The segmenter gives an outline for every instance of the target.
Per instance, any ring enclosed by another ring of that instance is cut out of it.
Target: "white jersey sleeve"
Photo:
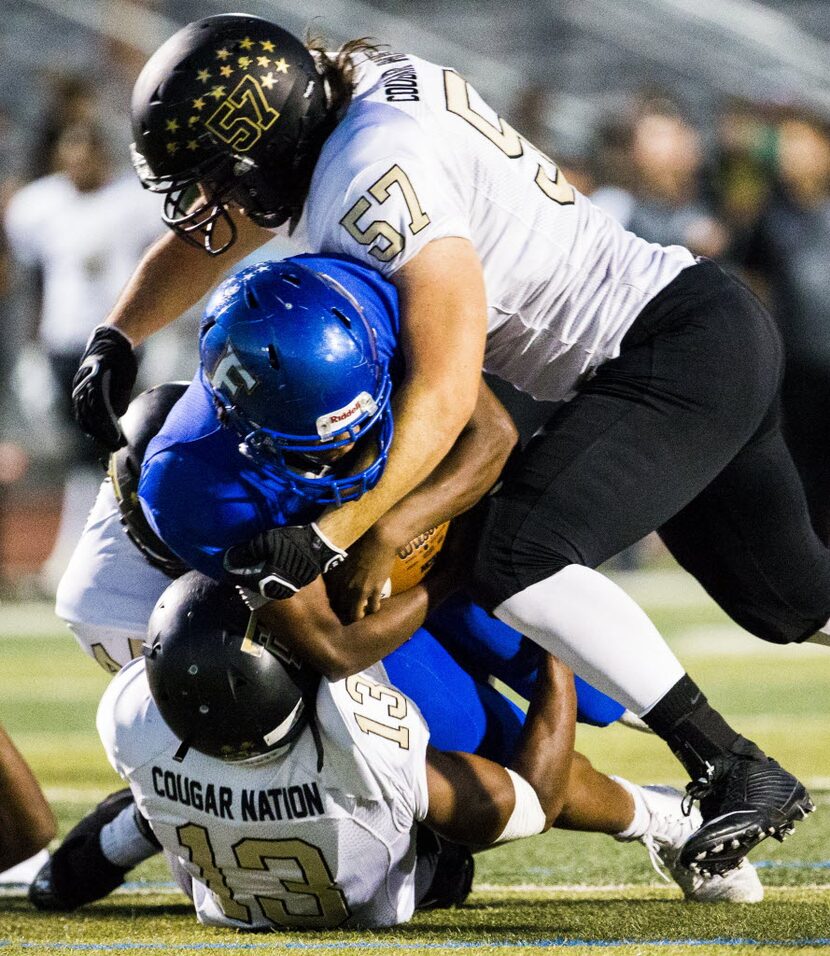
[[[341,742],[338,751],[352,752],[353,766],[367,768],[365,778],[387,790],[382,799],[391,807],[396,826],[403,832],[411,828],[413,821],[425,820],[429,805],[426,775],[426,751],[429,740],[429,730],[417,706],[404,694],[383,680],[377,669],[372,669],[337,682],[324,684],[318,696],[318,714],[321,724],[331,736],[349,734],[350,740]]]
[[[428,138],[415,118],[383,104],[374,102],[355,114],[351,114],[336,128],[316,169],[308,206],[308,232],[312,248],[352,256],[387,276],[392,275],[431,241],[448,237],[470,238],[468,218],[432,156]]]

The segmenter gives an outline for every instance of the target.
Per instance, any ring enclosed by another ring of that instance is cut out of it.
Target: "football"
[[[384,597],[406,591],[420,582],[430,570],[442,548],[445,541],[449,525],[449,521],[421,533],[404,546],[398,549],[389,578],[383,590]]]

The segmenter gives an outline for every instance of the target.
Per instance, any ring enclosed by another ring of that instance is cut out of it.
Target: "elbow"
[[[354,660],[353,656],[337,647],[327,645],[314,655],[314,660],[310,661],[313,667],[320,672],[322,676],[331,682],[340,681],[358,672],[361,668],[358,662]]]

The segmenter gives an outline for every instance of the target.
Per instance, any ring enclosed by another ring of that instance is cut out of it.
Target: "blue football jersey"
[[[138,494],[150,525],[175,553],[195,569],[217,580],[223,576],[223,557],[225,550],[275,526],[310,523],[321,514],[321,506],[298,495],[276,477],[263,474],[239,450],[239,435],[219,422],[212,397],[199,371],[158,434],[149,444],[143,463]],[[399,338],[399,318],[396,289],[374,271],[349,258],[305,255],[296,257],[303,264],[334,279],[359,302],[376,336],[379,355],[388,362],[393,382],[399,382],[404,366],[397,347]]]

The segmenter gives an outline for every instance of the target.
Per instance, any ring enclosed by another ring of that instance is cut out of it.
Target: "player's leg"
[[[667,740],[694,780],[705,776],[713,758],[753,762],[756,772],[767,774],[767,760],[755,745],[741,737],[713,710],[640,608],[624,592],[594,568],[676,514],[712,482],[756,432],[776,397],[781,364],[780,342],[771,320],[753,297],[709,263],[687,269],[647,307],[624,341],[620,357],[607,363],[553,419],[547,433],[533,441],[506,478],[502,489],[488,504],[476,568],[477,594],[501,618],[563,659],[582,676],[639,715]],[[767,793],[755,801],[764,830],[777,826],[780,801]],[[757,839],[748,826],[732,838],[740,844],[724,857],[724,865],[733,865]],[[801,786],[780,767],[774,772],[782,786]],[[665,730],[682,726],[682,738]]]
[[[125,533],[111,483],[107,479],[102,484],[83,531],[57,589],[55,614],[67,623],[83,650],[95,659],[107,672],[113,673],[141,652],[149,616],[157,600],[171,581],[164,573],[149,564]]]
[[[561,829],[607,833],[620,842],[638,842],[645,846],[658,873],[663,877],[665,869],[682,889],[685,897],[698,902],[757,902],[763,899],[764,891],[756,872],[747,859],[742,859],[739,866],[722,875],[703,875],[692,871],[682,862],[682,852],[689,839],[700,825],[702,817],[696,808],[686,811],[683,792],[667,786],[641,786],[619,777],[609,777],[594,769],[586,757],[577,753],[574,757],[564,806],[554,825]]]
[[[428,618],[427,627],[469,674],[484,682],[491,676],[497,678],[526,700],[530,699],[536,680],[540,655],[544,653],[540,647],[503,622],[493,617],[463,594],[458,594],[443,602]],[[598,726],[606,726],[620,719],[625,710],[621,705],[575,675],[577,698],[577,721]]]
[[[662,538],[678,562],[698,580],[714,600],[743,628],[766,641],[782,644],[804,642],[827,626],[830,609],[830,553],[814,531],[799,475],[781,433],[777,408],[772,410],[753,439],[703,492],[659,530]]]
[[[30,858],[44,848],[55,835],[55,818],[32,772],[4,730],[0,726],[0,873]]]
[[[747,631],[774,643],[797,643],[828,632],[828,594],[830,590],[830,561],[827,550],[813,530],[800,480],[778,425],[778,415],[774,409],[757,435],[707,489],[661,529],[662,537],[681,565],[694,575],[718,604]],[[739,787],[726,774],[722,761],[715,759],[698,789],[705,816],[713,816],[707,809],[714,800],[722,813],[731,810],[722,829],[716,818],[690,841],[683,858],[690,860],[729,839],[734,822],[750,814],[751,794],[760,789],[781,787],[775,798],[783,804],[785,817],[794,806],[802,816],[811,808],[804,800],[803,788],[762,776]],[[785,818],[777,827],[777,836],[782,839],[792,828]],[[665,727],[667,735],[677,730]]]
[[[70,830],[60,846],[36,876],[29,888],[29,900],[39,909],[65,912],[102,898],[121,885],[130,869],[159,851],[160,845],[138,810],[129,789],[123,789],[109,796]]]

